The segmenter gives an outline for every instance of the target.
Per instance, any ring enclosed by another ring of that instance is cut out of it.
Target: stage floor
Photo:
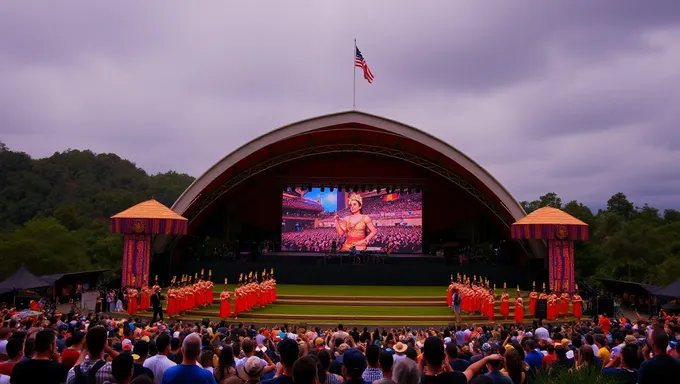
[[[452,311],[446,304],[446,286],[392,286],[340,285],[294,285],[282,284],[277,286],[277,301],[264,308],[257,308],[239,315],[238,319],[230,317],[228,322],[241,321],[248,324],[266,325],[279,324],[306,324],[310,326],[336,325],[342,323],[349,327],[378,326],[445,326],[456,320]],[[219,320],[219,293],[223,286],[214,286],[214,303],[209,306],[185,312],[177,318],[192,321],[199,321],[203,319]],[[475,314],[463,314],[462,321],[466,323],[488,323],[488,317]],[[500,301],[496,305],[496,323],[513,323],[512,306],[508,320],[500,317]],[[521,296],[528,298],[528,292],[524,291]],[[533,320],[526,317],[525,322],[529,323]],[[502,289],[498,289],[496,293],[501,294]]]

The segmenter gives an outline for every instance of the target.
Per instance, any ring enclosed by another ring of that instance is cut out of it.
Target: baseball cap
[[[132,344],[131,340],[127,339],[124,339],[122,342],[122,350],[125,351],[131,351],[132,349]]]
[[[343,357],[343,364],[347,370],[351,377],[355,377],[363,373],[366,368],[367,364],[366,360],[364,356],[359,350],[354,348],[350,348],[345,351]]]

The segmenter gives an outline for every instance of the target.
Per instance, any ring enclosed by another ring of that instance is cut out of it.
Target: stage
[[[474,264],[470,263],[459,264],[442,256],[425,254],[392,254],[388,256],[369,256],[353,257],[346,253],[342,254],[299,252],[271,252],[261,255],[251,254],[239,255],[227,260],[203,261],[181,259],[170,263],[170,270],[164,275],[177,276],[184,274],[192,275],[201,271],[212,271],[213,281],[218,282],[228,278],[231,286],[237,282],[240,273],[269,271],[274,268],[277,282],[281,284],[321,285],[428,286],[447,287],[451,275],[461,274],[483,276],[500,286],[505,282],[511,287],[529,287],[534,279],[542,281],[543,272],[542,265],[491,265],[487,263]],[[169,264],[165,264],[166,272]]]

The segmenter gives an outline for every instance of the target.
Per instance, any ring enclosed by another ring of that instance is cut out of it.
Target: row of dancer
[[[234,291],[234,296],[233,317],[238,318],[238,313],[247,312],[254,308],[263,308],[272,303],[276,300],[276,282],[274,278],[274,270],[272,268],[269,274],[265,269],[258,279],[258,273],[250,272],[248,275],[240,274],[238,284]],[[232,294],[228,291],[227,286],[228,282],[226,278],[224,288],[220,295],[220,318],[226,319],[232,316],[231,304],[230,301]]]
[[[141,311],[147,311],[151,306],[151,302],[150,298],[153,293],[160,292],[161,288],[158,284],[158,275],[155,279],[155,284],[151,287],[146,286],[142,287],[138,290],[135,285],[135,279],[133,275],[131,283],[131,286],[124,290],[127,295],[127,311],[129,315],[134,315]]]
[[[168,300],[166,314],[171,317],[179,314],[182,312],[208,306],[212,304],[213,300],[213,294],[212,289],[214,284],[211,280],[211,271],[209,271],[209,276],[207,280],[203,280],[203,269],[201,275],[195,274],[193,278],[189,275],[183,275],[178,283],[174,276],[170,287],[167,292]]]
[[[451,275],[451,282],[447,290],[447,305],[455,308],[457,312],[462,311],[472,314],[478,312],[487,317],[491,323],[495,321],[495,308],[497,297],[494,284],[493,289],[488,280],[474,276],[472,280],[467,277],[458,275],[456,282]],[[545,286],[541,295],[536,294],[535,283],[533,290],[529,297],[529,312],[532,318],[534,317],[537,299],[546,299],[548,304],[547,320],[555,320],[559,317],[567,317],[569,313],[569,302],[570,296],[566,292],[558,296],[556,291],[549,295],[545,292]],[[521,292],[518,285],[516,297],[514,299],[514,321],[518,323],[524,322],[525,311],[524,300],[521,296]],[[500,314],[506,321],[510,314],[510,296],[507,291],[507,287],[504,283],[504,289],[500,297]],[[579,320],[582,316],[582,299],[577,291],[571,298],[572,315]]]

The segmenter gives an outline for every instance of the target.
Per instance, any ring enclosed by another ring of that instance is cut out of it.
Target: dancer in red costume
[[[536,291],[536,285],[534,280],[532,288],[532,292],[529,295],[529,312],[532,316],[535,314],[535,310],[536,304],[538,298],[538,294]]]
[[[134,288],[130,288],[128,291],[128,314],[132,316],[133,315],[135,315],[138,311],[138,291]]]
[[[224,290],[220,294],[220,318],[225,319],[231,316],[230,304],[230,300],[231,294],[227,290],[227,279],[225,278],[224,286]]]
[[[570,300],[569,293],[568,295],[566,288],[561,295],[560,300],[560,309],[559,314],[564,317],[568,316],[569,310],[569,298]]]
[[[453,275],[451,275],[450,280],[450,284],[447,289],[447,297],[446,299],[447,303],[447,307],[451,308],[452,306],[452,301],[453,291],[455,287],[453,277]]]
[[[494,323],[495,321],[494,317],[495,307],[495,296],[493,293],[489,293],[487,297],[487,314],[489,321],[489,322]]]
[[[504,291],[502,295],[501,296],[501,302],[500,311],[501,315],[504,317],[505,321],[509,315],[509,296],[507,292],[506,284],[504,282]]]
[[[578,287],[577,285],[575,286],[576,290],[572,299],[572,306],[573,314],[576,319],[580,320],[582,316],[582,301],[583,301],[578,292]]]
[[[552,321],[556,319],[557,317],[559,308],[558,303],[558,297],[555,293],[555,291],[551,291],[553,292],[548,296],[548,320]]]
[[[514,317],[515,323],[522,324],[524,321],[524,312],[523,301],[521,297],[519,288],[518,286],[517,292],[517,296],[515,300],[514,315]]]
[[[141,288],[140,301],[139,310],[143,311],[147,310],[150,306],[150,297],[151,293],[149,288],[145,286]]]

